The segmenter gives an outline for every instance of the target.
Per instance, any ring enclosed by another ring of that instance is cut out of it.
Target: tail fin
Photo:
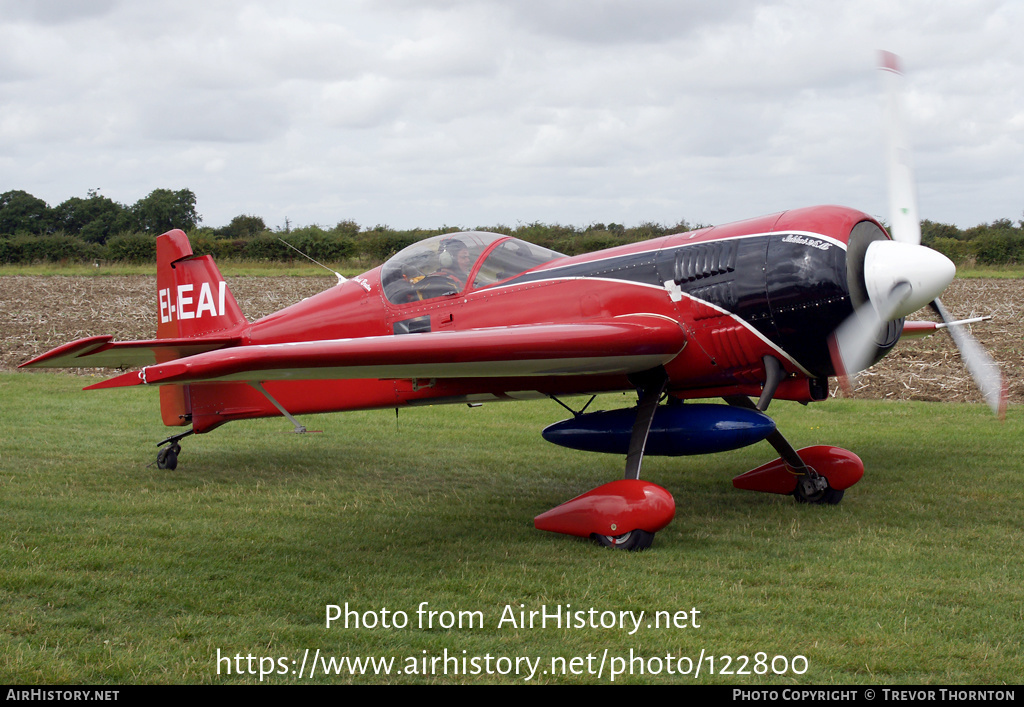
[[[247,321],[211,256],[194,257],[187,235],[182,230],[171,230],[156,239],[158,304],[159,317],[156,338],[197,338],[214,334],[223,334],[243,327]]]
[[[156,239],[157,263],[158,314],[157,339],[195,338],[228,334],[245,326],[247,321],[211,256],[194,257],[187,235],[182,230],[171,230]],[[161,418],[166,426],[187,425],[191,420],[191,391],[189,385],[167,385],[160,388]],[[164,354],[171,358],[177,357],[170,351]],[[162,356],[158,350],[158,361]]]

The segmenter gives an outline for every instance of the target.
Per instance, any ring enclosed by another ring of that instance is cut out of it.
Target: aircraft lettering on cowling
[[[185,232],[173,230],[157,238],[158,327],[155,340],[119,342],[100,335],[65,344],[22,365],[34,367],[140,367],[87,388],[158,385],[162,419],[167,426],[191,426],[159,443],[158,467],[175,469],[184,436],[207,433],[232,420],[284,415],[302,432],[294,415],[424,405],[552,398],[573,414],[543,431],[546,440],[569,448],[625,456],[625,477],[599,487],[534,518],[539,529],[592,538],[612,547],[643,550],[674,516],[675,504],[669,491],[639,477],[644,454],[679,456],[714,453],[768,441],[780,457],[733,479],[737,488],[792,495],[801,503],[834,504],[864,475],[864,465],[854,452],[826,445],[794,450],[766,413],[773,399],[811,403],[827,398],[830,378],[845,380],[881,359],[904,337],[949,328],[989,405],[998,412],[1005,408],[1006,388],[994,363],[937,300],[956,274],[951,261],[920,244],[918,224],[895,219],[891,236],[873,217],[848,207],[822,206],[788,211],[743,222],[701,229],[572,257],[509,236],[474,231],[435,236],[408,247],[377,268],[259,320],[248,322],[210,256],[195,257]],[[569,409],[563,397],[635,390],[638,404],[626,410]],[[906,322],[905,318],[930,302],[944,323]],[[893,208],[904,208],[907,184],[896,184]]]
[[[822,241],[805,237],[797,234],[792,234],[783,239],[785,243],[796,243],[809,246],[823,250],[827,250],[832,247],[829,243]]]

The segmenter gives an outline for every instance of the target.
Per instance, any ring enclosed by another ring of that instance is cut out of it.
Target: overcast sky
[[[886,48],[903,56],[907,112],[923,218],[969,226],[1002,218],[1020,219],[1024,210],[1024,3],[1017,0],[802,0],[709,2],[705,0],[479,0],[341,0],[276,2],[79,0],[0,0],[0,191],[25,190],[53,205],[92,190],[128,205],[157,188],[194,190],[204,225],[221,226],[238,214],[258,214],[270,226],[332,224],[347,219],[397,228],[545,223],[720,223],[801,206],[836,202],[887,218],[878,50]]]

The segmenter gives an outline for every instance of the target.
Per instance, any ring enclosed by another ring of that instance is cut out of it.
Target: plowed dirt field
[[[110,334],[119,340],[152,338],[155,333],[156,310],[155,278],[143,276],[101,277],[38,277],[0,276],[0,369],[7,370],[64,342],[96,334]],[[948,335],[940,334],[921,340],[903,340],[887,358],[860,376],[852,397],[982,402]],[[993,320],[972,326],[974,335],[999,363],[1006,379],[1011,403],[1024,403],[1024,280],[971,279],[954,281],[942,299],[949,311],[958,318],[991,315]],[[230,288],[250,321],[333,286],[333,278],[293,277],[228,277]],[[931,312],[924,310],[911,318],[927,318]],[[843,395],[835,385],[834,394]]]

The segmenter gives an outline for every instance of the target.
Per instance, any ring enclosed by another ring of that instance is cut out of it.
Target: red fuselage
[[[645,317],[663,318],[678,323],[687,343],[666,366],[670,394],[685,399],[740,394],[758,396],[765,381],[765,355],[781,361],[787,375],[774,397],[808,402],[825,397],[828,377],[835,374],[828,355],[827,337],[865,298],[862,281],[863,253],[870,241],[888,238],[878,223],[864,213],[840,207],[815,207],[689,232],[574,257],[557,257],[507,277],[501,273],[482,279],[489,257],[511,239],[497,237],[479,248],[464,282],[427,291],[423,284],[433,279],[387,264],[248,325],[242,333],[242,346],[386,336],[415,336],[419,332],[461,331]],[[633,389],[626,374],[558,376],[266,381],[266,388],[290,413],[300,414],[423,404],[478,402]],[[198,433],[230,420],[279,414],[267,398],[243,382],[213,382],[190,387],[192,423]],[[899,338],[899,323],[878,344],[880,358]]]

